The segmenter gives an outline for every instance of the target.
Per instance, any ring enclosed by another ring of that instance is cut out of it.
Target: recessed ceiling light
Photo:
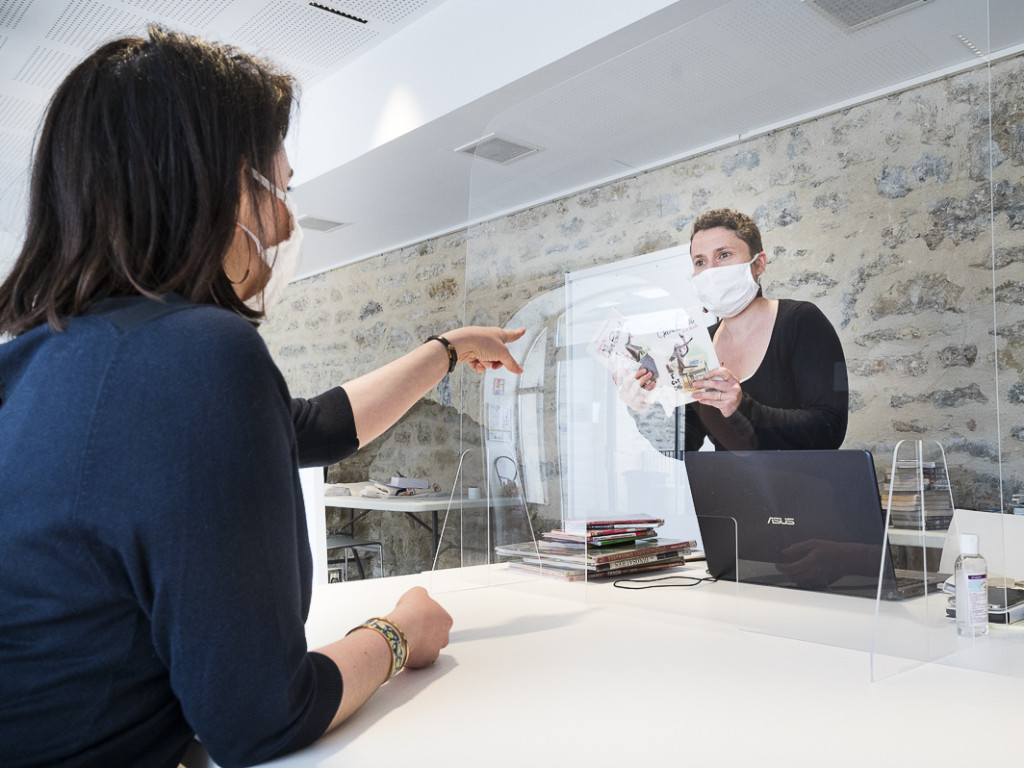
[[[959,41],[973,53],[977,56],[982,57],[984,56],[984,52],[971,42],[968,38],[961,34],[957,34],[956,36]]]

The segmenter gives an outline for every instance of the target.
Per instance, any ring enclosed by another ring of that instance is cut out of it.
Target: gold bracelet
[[[388,674],[383,682],[385,683],[405,666],[408,655],[408,643],[403,631],[390,621],[382,618],[371,618],[348,632],[346,636],[360,629],[370,629],[379,633],[389,644],[392,656],[392,664]]]
[[[458,357],[457,352],[454,346],[449,340],[442,336],[438,336],[434,335],[427,338],[423,343],[425,344],[435,340],[440,342],[445,346],[449,360],[448,373],[450,374],[454,369],[458,361]]]

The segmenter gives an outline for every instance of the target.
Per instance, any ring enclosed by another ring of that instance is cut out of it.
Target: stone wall
[[[959,74],[745,141],[293,284],[283,306],[261,330],[295,395],[311,395],[395,358],[427,336],[465,322],[503,325],[530,300],[561,287],[566,272],[687,243],[691,223],[702,210],[728,206],[750,213],[760,226],[770,263],[762,281],[767,297],[809,299],[819,305],[837,328],[848,358],[851,388],[850,428],[845,446],[872,449],[880,468],[888,465],[898,439],[939,440],[946,451],[958,506],[998,508],[1024,486],[1024,56],[1017,56],[980,70]],[[471,375],[447,378],[399,424],[354,461],[330,470],[334,480],[426,474],[450,485],[462,446],[479,444],[479,385]],[[420,533],[388,519],[385,558],[392,573],[429,566]],[[474,484],[483,476],[479,467],[469,467]],[[554,507],[538,514],[558,518]]]

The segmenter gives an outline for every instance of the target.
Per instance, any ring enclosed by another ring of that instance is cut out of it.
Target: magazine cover
[[[653,373],[656,385],[650,396],[668,411],[678,406],[692,401],[693,382],[720,365],[702,312],[677,309],[626,316],[614,308],[588,347],[588,353],[613,373],[622,371],[632,376],[641,367]]]

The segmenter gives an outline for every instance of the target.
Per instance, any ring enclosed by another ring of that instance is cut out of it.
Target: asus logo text
[[[774,517],[770,516],[767,520],[767,525],[795,525],[795,519],[791,517]]]

